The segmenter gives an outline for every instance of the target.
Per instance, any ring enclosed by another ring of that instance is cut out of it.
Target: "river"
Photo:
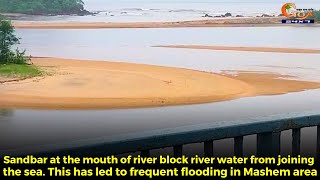
[[[214,45],[286,47],[309,48],[320,49],[320,37],[316,35],[319,30],[313,27],[253,27],[225,28],[187,28],[165,29],[111,29],[89,30],[17,30],[17,34],[22,38],[21,47],[27,48],[27,53],[36,56],[46,56],[93,60],[106,60],[168,66],[215,72],[230,70],[246,70],[265,71],[295,76],[295,78],[316,81],[320,80],[319,72],[320,68],[319,54],[298,54],[221,51],[174,49],[156,48],[151,46],[173,44],[189,44]],[[78,111],[14,110],[10,110],[4,115],[0,115],[0,150],[16,149],[27,146],[60,143],[66,143],[79,140],[133,133],[205,123],[235,120],[240,122],[245,119],[277,114],[318,110],[320,106],[320,89],[274,96],[266,96],[243,98],[224,102],[182,106],[118,110]],[[314,153],[314,138],[315,128],[307,128],[302,131],[302,149],[307,151],[307,154]],[[227,147],[232,148],[232,139],[216,143],[224,146],[217,146],[216,150],[223,154]],[[245,153],[250,153],[255,151],[253,135],[245,139],[247,145]],[[290,146],[290,136],[288,131],[282,138],[284,145],[282,149],[284,153],[288,153]]]

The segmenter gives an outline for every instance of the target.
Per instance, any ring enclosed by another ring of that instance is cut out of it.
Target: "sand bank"
[[[320,54],[320,49],[310,49],[290,48],[283,48],[263,47],[242,47],[222,46],[216,46],[196,45],[166,45],[164,46],[153,46],[155,47],[174,48],[178,48],[195,49],[214,50],[218,50],[237,51],[243,51],[262,52],[282,53],[303,53]]]
[[[227,26],[234,27],[240,27],[263,26],[276,26],[280,25],[283,26],[287,24],[281,24],[281,18],[277,17],[258,17],[260,18],[252,17],[249,18],[216,18],[205,20],[178,21],[174,22],[69,22],[65,23],[45,22],[13,22],[15,28],[24,29],[22,28],[29,29],[87,29],[110,28],[163,28],[186,27],[229,27]]]
[[[239,76],[223,75],[184,69],[146,65],[125,63],[90,61],[71,60],[52,58],[38,58],[33,60],[34,63],[52,73],[51,75],[14,82],[0,83],[0,107],[5,108],[57,109],[96,109],[129,108],[159,106],[190,104],[222,101],[234,99],[242,97],[264,95],[281,94],[309,89],[320,88],[320,83],[280,79],[280,75],[240,72]]]

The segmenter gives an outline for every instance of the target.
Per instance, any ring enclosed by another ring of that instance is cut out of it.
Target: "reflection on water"
[[[14,116],[14,111],[12,110],[4,109],[0,109],[0,120],[3,120],[7,118],[8,117],[10,117]]]

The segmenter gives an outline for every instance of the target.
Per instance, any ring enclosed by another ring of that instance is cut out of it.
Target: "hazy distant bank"
[[[19,29],[90,29],[113,28],[162,28],[195,27],[239,27],[272,26],[284,26],[287,24],[281,24],[281,18],[275,17],[270,18],[233,18],[223,19],[201,20],[187,21],[165,22],[67,22],[63,23],[49,22],[14,22],[14,26]]]

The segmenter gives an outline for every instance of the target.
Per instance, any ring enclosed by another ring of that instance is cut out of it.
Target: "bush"
[[[14,33],[14,28],[11,22],[11,21],[6,20],[2,17],[0,17],[0,64],[26,64],[30,59],[25,57],[25,50],[23,51],[19,51],[21,50],[17,49],[14,51],[12,51],[12,46],[18,45],[20,42],[19,43],[19,39]]]

